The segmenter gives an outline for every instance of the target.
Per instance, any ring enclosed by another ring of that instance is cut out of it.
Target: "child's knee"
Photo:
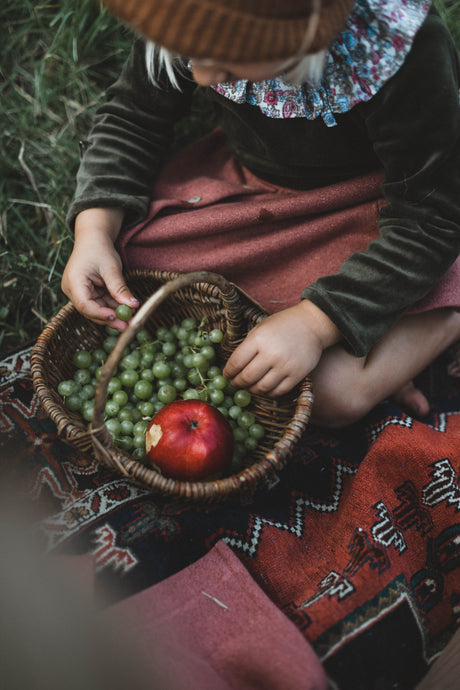
[[[314,390],[315,397],[312,412],[312,422],[321,426],[333,428],[341,428],[357,422],[368,413],[373,406],[374,402],[357,387],[349,390],[336,390],[327,391],[321,390],[316,394]]]
[[[352,424],[362,418],[375,405],[375,397],[365,384],[365,380],[362,375],[363,371],[364,358],[355,358],[336,347],[336,350],[324,359],[313,373],[312,378],[314,401],[312,412],[312,422],[323,426],[340,428]]]

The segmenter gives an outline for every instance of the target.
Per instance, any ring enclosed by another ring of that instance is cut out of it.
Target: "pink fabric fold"
[[[152,662],[152,677],[167,670],[168,676],[167,685],[157,685],[164,690],[325,690],[327,685],[325,673],[316,654],[300,631],[270,600],[252,578],[239,560],[224,542],[219,542],[204,557],[177,574],[111,607],[104,615],[104,620],[112,629],[118,625],[128,640],[135,642],[138,652]]]
[[[227,147],[223,133],[215,130],[179,153],[165,166],[154,187],[150,209],[146,220],[120,234],[117,245],[125,266],[131,268],[147,268],[181,272],[207,270],[219,273],[235,283],[271,313],[299,303],[302,290],[321,276],[336,273],[346,258],[355,252],[365,250],[370,241],[378,236],[380,210],[386,203],[381,192],[383,173],[379,171],[326,187],[298,192],[262,181],[237,162]],[[460,298],[460,258],[435,288],[411,311],[424,311],[442,306],[458,306]]]

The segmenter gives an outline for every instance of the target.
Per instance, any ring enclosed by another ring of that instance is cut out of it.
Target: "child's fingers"
[[[225,365],[223,372],[224,376],[232,381],[236,377],[245,369],[256,356],[258,353],[257,349],[250,344],[247,339],[237,347]]]
[[[251,393],[266,395],[271,396],[278,388],[285,378],[284,374],[279,370],[275,368],[269,368],[263,375],[258,378],[248,387]]]
[[[234,377],[230,379],[233,385],[242,388],[250,388],[265,378],[271,373],[267,381],[273,379],[277,376],[267,359],[258,354],[241,370]],[[224,377],[226,375],[224,369]]]
[[[111,307],[106,306],[93,299],[79,300],[76,296],[72,301],[76,309],[87,318],[101,325],[112,325],[116,317],[114,311]]]
[[[125,281],[122,272],[116,266],[112,266],[104,273],[103,277],[108,291],[112,298],[118,303],[122,303],[135,308],[135,307],[139,306],[139,302],[132,293]]]

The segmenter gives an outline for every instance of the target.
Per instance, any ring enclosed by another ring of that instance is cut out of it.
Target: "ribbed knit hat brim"
[[[304,46],[315,4],[312,0],[103,0],[104,5],[120,19],[129,25],[138,33],[173,52],[184,57],[207,58],[232,62],[260,62],[287,58],[299,54]],[[351,10],[355,0],[320,0],[320,13],[317,28],[306,52],[312,53],[325,48],[342,29]]]

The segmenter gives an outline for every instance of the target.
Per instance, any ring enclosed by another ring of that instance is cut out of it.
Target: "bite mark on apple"
[[[146,437],[146,451],[149,452],[152,446],[156,447],[161,438],[163,434],[162,428],[159,424],[154,424],[147,430]]]

